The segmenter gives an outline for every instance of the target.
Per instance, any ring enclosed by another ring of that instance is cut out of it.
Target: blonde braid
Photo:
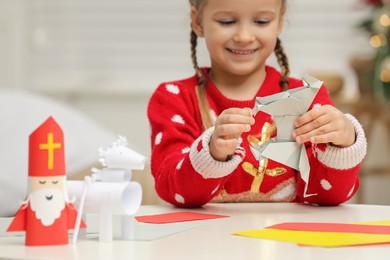
[[[196,33],[192,30],[191,31],[190,39],[191,43],[191,57],[193,65],[194,68],[198,76],[199,80],[199,86],[204,87],[205,87],[207,83],[207,79],[206,78],[199,67],[197,61],[196,53],[197,41],[197,37]]]
[[[274,51],[277,58],[277,61],[279,65],[281,68],[281,72],[282,76],[280,81],[279,83],[282,88],[282,90],[287,90],[289,87],[289,83],[288,78],[290,74],[290,70],[287,56],[286,55],[283,47],[279,38],[277,38],[277,40]]]
[[[213,122],[210,115],[210,110],[207,98],[206,90],[207,80],[203,73],[199,67],[197,61],[196,53],[197,41],[197,37],[196,33],[192,30],[191,31],[190,37],[191,49],[191,57],[193,65],[194,68],[198,76],[198,87],[196,88],[196,92],[198,100],[201,115],[203,127],[204,131],[205,130],[212,126]]]

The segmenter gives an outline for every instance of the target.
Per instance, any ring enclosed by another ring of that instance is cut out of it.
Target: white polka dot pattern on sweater
[[[353,185],[353,186],[349,192],[347,196],[347,198],[351,197],[353,192],[355,188],[355,185]]]
[[[220,186],[217,186],[211,193],[211,195],[213,195],[219,190]]]
[[[182,149],[182,153],[185,154],[190,152],[190,147],[187,147]]]
[[[175,194],[175,198],[176,202],[180,203],[181,204],[185,204],[185,199],[179,194]]]
[[[155,143],[154,141],[155,145],[159,145],[161,142],[163,136],[162,132],[159,132],[155,137]]]
[[[176,167],[176,170],[180,170],[182,166],[184,159],[183,159],[180,161],[179,162]]]
[[[178,86],[171,84],[167,84],[166,86],[166,90],[171,93],[177,95],[180,93],[180,90]]]
[[[320,182],[323,189],[329,191],[332,187],[333,186],[329,183],[330,182],[324,179],[322,179],[321,182]]]
[[[177,123],[182,124],[184,125],[185,123],[183,117],[179,115],[174,115],[171,120],[173,122]]]

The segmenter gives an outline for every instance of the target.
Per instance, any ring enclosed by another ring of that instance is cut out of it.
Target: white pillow
[[[52,100],[48,98],[27,92],[4,89],[0,90],[0,203],[0,217],[5,217],[14,215],[19,207],[19,202],[25,199],[27,187],[28,167],[28,143],[29,135],[38,127],[51,115],[61,127],[64,133],[66,170],[68,178],[69,177],[98,163],[98,148],[101,146],[106,146],[112,143],[117,137],[116,135],[99,125],[78,111],[60,102]]]

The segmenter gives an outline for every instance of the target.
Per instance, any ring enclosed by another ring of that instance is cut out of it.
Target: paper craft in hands
[[[257,97],[253,111],[255,116],[260,111],[271,115],[277,126],[277,136],[262,144],[251,144],[250,148],[252,153],[257,160],[268,158],[290,167],[301,172],[301,177],[306,184],[304,190],[304,197],[312,196],[317,194],[307,194],[310,167],[305,147],[305,145],[296,143],[292,136],[294,128],[294,121],[308,110],[323,83],[323,82],[308,75],[304,75],[304,80],[308,85],[303,86],[265,97]]]
[[[7,231],[26,231],[26,236],[25,245],[30,246],[59,245],[68,244],[68,230],[74,228],[77,212],[73,205],[70,201],[66,189],[65,159],[64,154],[64,141],[63,132],[61,128],[53,118],[49,117],[46,121],[33,132],[29,137],[28,188],[29,193],[16,214]],[[81,222],[81,228],[85,228],[84,222]]]

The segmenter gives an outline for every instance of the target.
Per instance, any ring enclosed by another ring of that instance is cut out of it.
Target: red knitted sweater
[[[226,162],[216,161],[211,157],[208,145],[214,128],[212,127],[203,132],[201,118],[195,89],[198,83],[198,78],[194,76],[187,79],[161,84],[156,90],[149,101],[148,112],[151,128],[151,143],[152,147],[151,170],[155,180],[155,187],[160,197],[166,201],[180,207],[198,207],[211,201],[218,202],[291,201],[312,203],[324,205],[336,205],[346,201],[352,197],[359,187],[358,173],[360,164],[366,152],[366,143],[363,130],[358,122],[352,116],[346,115],[354,125],[357,136],[355,144],[346,148],[340,148],[329,145],[324,145],[313,147],[307,143],[307,151],[310,164],[310,175],[307,194],[317,194],[304,199],[303,192],[306,184],[300,177],[299,172],[286,166],[268,159],[257,161],[253,156],[249,148],[250,142],[264,142],[275,136],[277,130],[274,123],[269,115],[259,112],[255,118],[256,122],[250,132],[242,134],[242,142],[237,148],[235,154]],[[206,91],[213,119],[228,107],[254,107],[255,99],[242,101],[230,99],[224,96],[212,82],[209,78]],[[281,76],[279,72],[271,67],[266,67],[266,79],[259,88],[257,96],[267,96],[281,91],[279,84]],[[312,104],[333,104],[328,95],[326,88],[322,87]],[[289,78],[290,88],[295,88],[303,85],[301,80]],[[203,71],[207,74],[207,68]]]

